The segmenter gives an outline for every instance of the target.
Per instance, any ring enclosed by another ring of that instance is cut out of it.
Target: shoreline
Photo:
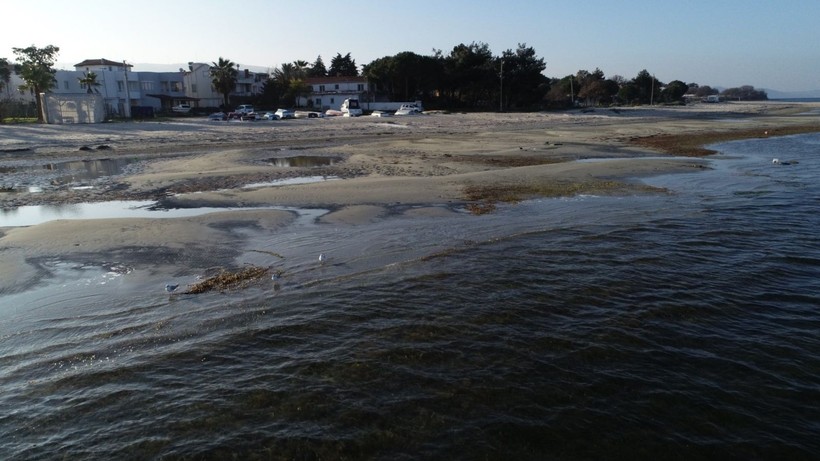
[[[157,201],[169,208],[276,206],[331,209],[318,221],[351,227],[387,218],[391,209],[413,210],[414,215],[432,217],[454,213],[457,207],[477,215],[492,212],[496,203],[582,194],[620,195],[662,193],[635,180],[640,177],[705,169],[705,160],[681,155],[703,156],[703,145],[736,139],[820,131],[820,115],[803,112],[820,104],[743,103],[693,108],[642,108],[554,114],[446,114],[409,117],[308,120],[230,123],[183,119],[170,122],[133,122],[90,126],[33,126],[0,140],[0,168],[81,158],[86,159],[133,157],[140,166],[116,177],[102,178],[89,190],[54,189],[38,194],[0,193],[0,207],[139,199]],[[45,275],[38,261],[47,258],[109,261],[112,254],[150,265],[164,247],[190,253],[203,250],[228,255],[242,240],[236,229],[252,227],[272,232],[293,222],[293,212],[239,209],[186,218],[123,218],[69,221],[60,219],[29,227],[0,227],[0,293],[24,290]],[[284,168],[272,166],[271,159],[296,156],[340,159],[329,165]],[[316,183],[243,188],[247,184],[269,182],[308,175],[340,178]],[[618,162],[578,162],[596,159],[624,159]],[[81,146],[104,146],[109,148],[78,151]],[[0,126],[0,134],[8,134],[10,126]],[[174,257],[162,263],[174,267]]]

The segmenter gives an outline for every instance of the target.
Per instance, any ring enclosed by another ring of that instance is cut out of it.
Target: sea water
[[[255,235],[240,258],[262,265],[267,257],[285,272],[282,279],[234,292],[169,296],[151,275],[74,262],[52,261],[41,268],[53,281],[0,298],[0,459],[54,459],[813,459],[820,451],[820,175],[820,137],[816,134],[721,144],[707,171],[646,179],[669,192],[653,196],[544,199],[506,206],[486,216],[404,217],[408,209],[375,223],[353,227],[302,223],[276,235]],[[279,259],[253,249],[263,248],[281,255]]]

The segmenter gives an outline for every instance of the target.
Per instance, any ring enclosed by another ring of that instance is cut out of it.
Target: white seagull
[[[323,253],[321,253],[318,259],[320,263],[324,263],[325,262],[327,258],[325,254]]]
[[[171,283],[167,284],[166,283],[165,288],[166,292],[171,293],[175,291],[179,286],[179,284],[169,284]]]

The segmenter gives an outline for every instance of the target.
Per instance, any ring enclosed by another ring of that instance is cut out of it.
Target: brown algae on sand
[[[804,125],[769,127],[763,126],[751,129],[739,129],[719,131],[706,131],[694,133],[672,134],[658,134],[633,138],[629,140],[631,144],[675,155],[697,157],[709,156],[717,152],[703,146],[707,145],[735,140],[809,133],[820,131],[820,124],[806,124]]]
[[[523,184],[505,184],[501,183],[466,186],[464,190],[465,199],[469,201],[466,207],[473,215],[481,215],[495,211],[495,203],[516,203],[526,199],[537,197],[555,198],[587,194],[650,193],[666,192],[664,189],[642,184],[634,184],[611,180],[590,180],[586,181],[558,181]]]
[[[211,291],[225,291],[243,289],[261,280],[268,278],[272,275],[281,275],[281,271],[273,269],[269,267],[249,266],[236,271],[223,270],[218,274],[190,286],[183,294],[199,294]]]

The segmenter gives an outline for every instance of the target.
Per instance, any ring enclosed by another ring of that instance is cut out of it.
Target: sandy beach
[[[261,207],[323,208],[331,211],[318,218],[321,222],[353,226],[387,218],[392,213],[432,217],[467,210],[476,214],[491,213],[496,203],[577,194],[632,194],[665,193],[638,182],[640,177],[675,172],[696,172],[709,166],[703,158],[674,156],[675,148],[735,138],[774,136],[794,132],[820,131],[817,105],[791,102],[701,104],[687,107],[603,109],[554,113],[502,114],[434,113],[410,117],[309,119],[267,122],[211,122],[195,118],[88,125],[0,125],[0,172],[26,170],[36,177],[38,166],[62,162],[123,158],[132,162],[122,174],[98,179],[91,188],[51,187],[25,192],[8,183],[0,184],[0,208],[9,213],[22,206],[83,203],[119,200],[150,200],[165,208],[225,207],[232,210],[193,217],[162,219],[132,219],[56,220],[28,227],[6,227],[0,220],[0,292],[14,292],[36,283],[41,273],[39,262],[46,258],[110,261],[112,253],[129,264],[175,264],[163,249],[174,249],[176,254],[219,253],[243,239],[238,229],[251,227],[272,232],[292,222],[295,214],[284,210],[240,208]],[[281,167],[276,160],[301,158],[305,164]]]

